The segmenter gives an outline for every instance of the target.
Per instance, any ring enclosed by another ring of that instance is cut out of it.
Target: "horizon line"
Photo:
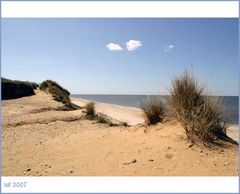
[[[128,95],[129,96],[171,96],[171,94],[112,94],[100,93],[94,94],[80,93],[76,94],[78,93],[72,93],[71,95],[70,93],[70,97],[72,95],[113,95],[111,96],[117,95],[122,96],[120,95],[124,96]],[[206,96],[212,96],[216,97],[214,96],[221,97],[239,97],[239,95],[203,95]]]

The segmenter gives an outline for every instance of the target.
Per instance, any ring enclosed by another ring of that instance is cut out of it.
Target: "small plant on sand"
[[[94,102],[90,102],[86,104],[85,109],[86,111],[85,112],[87,116],[95,116],[95,103]]]
[[[106,117],[101,114],[97,114],[96,117],[96,119],[98,123],[102,123],[106,124],[109,123],[109,122]]]
[[[128,123],[126,122],[119,122],[118,126],[122,126],[127,127],[128,125]]]
[[[206,145],[216,143],[216,140],[222,139],[229,140],[226,134],[226,123],[225,125],[223,106],[219,98],[215,97],[206,96],[204,87],[198,84],[194,76],[186,72],[181,76],[172,80],[171,95],[171,99],[170,101],[172,110],[175,112],[177,119],[181,122],[185,129],[187,137],[190,140],[194,143],[199,142],[199,141]]]
[[[146,98],[141,102],[140,103],[140,107],[142,110],[144,114],[144,116],[146,120],[147,124],[155,124],[158,122],[162,122],[164,117],[165,111],[165,103],[164,105],[163,100],[161,97],[153,96],[149,96]]]
[[[128,126],[126,122],[119,121],[115,120],[110,117],[107,116],[107,115],[100,113],[99,113],[95,115],[95,120],[96,118],[97,123],[107,124],[111,127],[118,126],[122,126],[126,127]]]

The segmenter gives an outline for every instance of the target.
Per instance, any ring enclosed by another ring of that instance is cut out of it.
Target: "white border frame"
[[[239,1],[197,1],[193,2],[187,1],[172,1],[164,2],[152,1],[144,2],[130,1],[102,2],[98,1],[92,2],[66,1],[43,1],[45,2],[36,1],[32,2],[28,1],[1,1],[1,10],[2,18],[239,18]],[[191,193],[195,192],[202,193],[238,193],[239,189],[239,177],[1,177],[1,184],[2,192],[7,193],[55,193],[77,193],[81,192],[88,193],[112,193],[116,192],[121,193],[157,193],[161,192],[176,193]],[[23,188],[4,187],[4,183],[15,182],[26,182],[27,186]]]
[[[181,177],[172,177],[168,176],[164,177],[153,177],[149,176],[141,177],[132,177],[128,176],[124,177],[100,177],[102,176],[94,177],[68,177],[2,177],[2,192],[6,193],[66,193],[82,192],[83,193],[152,193],[157,193],[161,192],[166,193],[193,193],[197,191],[197,193],[238,193],[238,185],[239,181],[238,177],[193,177],[189,176]],[[4,183],[8,183],[11,182],[27,182],[26,187],[20,188],[4,187]]]
[[[27,17],[35,18],[97,18],[95,17],[105,18],[163,18],[161,17],[174,18],[178,17],[185,18],[235,18],[239,17],[239,1],[193,1],[195,2],[187,1],[116,1],[114,2],[108,1],[41,1],[2,1],[2,18],[29,18]]]

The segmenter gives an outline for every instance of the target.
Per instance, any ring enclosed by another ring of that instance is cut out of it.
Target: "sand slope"
[[[134,126],[132,125],[144,124],[143,114],[141,110],[139,108],[123,106],[111,104],[96,102],[95,101],[96,107],[96,112],[99,113],[97,112],[103,113],[109,117],[112,118],[116,119],[120,121],[125,122],[129,125]],[[237,125],[230,125],[228,129],[227,133],[230,137],[236,141],[239,141],[239,126]],[[83,107],[89,102],[91,102],[88,100],[71,97],[71,101],[75,104],[80,106]]]
[[[238,146],[233,146],[212,150],[203,147],[193,146],[187,141],[182,127],[176,123],[166,123],[148,127],[141,125],[126,127],[111,127],[106,124],[100,124],[90,120],[86,120],[81,110],[73,111],[61,111],[62,104],[52,100],[50,96],[39,91],[36,96],[22,98],[14,100],[2,101],[3,122],[2,141],[2,172],[3,176],[51,176],[64,175],[79,176],[84,175],[88,176],[99,175],[109,176],[114,175],[124,175],[128,176],[149,175],[157,176],[174,175],[182,176],[187,175],[200,175],[209,176],[213,175],[220,176],[225,175],[238,176]]]

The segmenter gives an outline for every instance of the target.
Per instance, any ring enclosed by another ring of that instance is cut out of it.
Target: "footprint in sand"
[[[165,156],[167,159],[171,159],[173,156],[173,154],[167,154],[169,153],[165,154]]]
[[[124,162],[123,165],[127,165],[132,164],[137,162],[136,158],[135,160],[134,158],[132,161],[128,162]]]

